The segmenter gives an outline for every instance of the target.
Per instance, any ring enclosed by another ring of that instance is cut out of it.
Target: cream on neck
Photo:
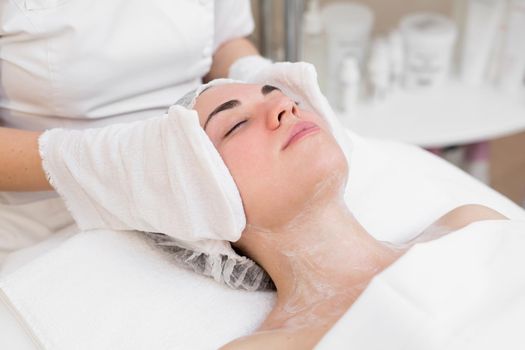
[[[363,228],[348,209],[342,198],[311,205],[292,221],[281,227],[270,230],[249,226],[244,234],[253,236],[250,253],[269,273],[277,287],[277,304],[262,328],[299,327],[324,324],[340,317],[357,298],[373,277],[395,261],[405,250],[399,249],[375,239]]]

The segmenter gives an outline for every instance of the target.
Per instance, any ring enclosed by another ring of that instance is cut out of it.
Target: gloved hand
[[[245,226],[245,217],[240,196],[232,177],[215,148],[200,126],[197,113],[178,106],[172,106],[164,116],[126,124],[119,124],[96,129],[78,130],[52,129],[45,132],[38,140],[44,169],[51,184],[62,197],[79,227],[84,230],[103,228],[122,230],[136,230],[163,233],[180,240],[193,241],[206,239],[237,240]]]

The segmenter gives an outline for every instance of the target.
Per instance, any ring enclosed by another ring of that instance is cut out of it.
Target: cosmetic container
[[[492,81],[496,86],[506,93],[512,94],[519,93],[523,85],[523,78],[525,74],[525,0],[510,0],[505,12],[504,23],[506,24],[501,26],[500,45],[495,53],[495,57],[491,71]]]
[[[474,85],[478,85],[483,84],[486,80],[488,72],[491,53],[496,45],[496,41],[504,12],[506,1],[500,0],[468,0],[466,8],[466,16],[464,25],[461,55],[460,60],[460,76],[462,81],[467,84]]]
[[[345,57],[342,62],[341,79],[341,98],[342,106],[341,110],[347,118],[351,118],[355,117],[360,93],[361,76],[358,62],[356,58],[352,56]]]
[[[405,16],[401,21],[400,26],[400,30],[403,40],[404,51],[403,86],[408,89],[414,89],[428,87],[435,87],[441,85],[447,78],[450,72],[451,63],[457,32],[455,24],[451,19],[439,14],[422,12]]]
[[[387,95],[391,85],[391,67],[389,47],[387,41],[383,38],[378,38],[374,40],[371,51],[370,58],[368,62],[368,72],[372,99],[376,102],[384,99]]]
[[[404,54],[402,37],[398,30],[393,30],[388,36],[387,40],[390,71],[390,84],[391,90],[395,91],[399,89],[402,85],[404,62]]]

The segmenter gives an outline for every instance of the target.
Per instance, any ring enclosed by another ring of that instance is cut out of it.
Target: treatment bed
[[[353,146],[347,202],[357,218],[377,239],[401,243],[414,237],[439,217],[457,206],[473,203],[487,205],[513,220],[507,222],[485,221],[472,224],[453,234],[435,241],[418,245],[392,266],[374,278],[363,294],[318,345],[317,349],[435,349],[444,348],[465,349],[525,347],[525,339],[516,347],[519,325],[525,318],[525,276],[519,248],[525,246],[525,211],[506,198],[447,162],[415,146],[394,142],[360,137],[350,132]],[[152,246],[141,232],[97,230],[78,233],[73,225],[61,231],[50,241],[13,253],[7,258],[0,271],[0,349],[215,349],[235,338],[253,332],[269,312],[274,301],[274,293],[231,290],[208,279],[176,266],[165,253]]]

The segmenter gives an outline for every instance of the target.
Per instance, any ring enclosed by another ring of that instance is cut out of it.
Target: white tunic
[[[0,0],[0,125],[27,130],[42,130],[55,127],[72,128],[87,128],[159,116],[182,95],[199,84],[210,68],[214,51],[225,41],[250,34],[253,29],[249,0]],[[15,209],[13,205],[28,205],[57,195],[53,192],[0,193],[0,256],[2,248],[2,227],[6,227],[4,214]]]
[[[219,45],[228,39],[247,35],[254,29],[248,0],[166,0],[2,0],[0,7],[0,70],[1,74],[0,115],[6,126],[34,130],[56,127],[84,128],[160,115],[182,94],[197,85],[210,68],[212,54]]]

